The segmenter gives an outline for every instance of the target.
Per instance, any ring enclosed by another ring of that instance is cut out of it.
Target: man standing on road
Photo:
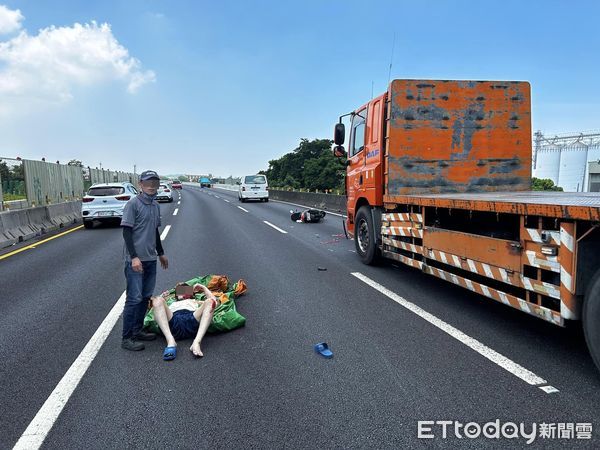
[[[156,339],[156,334],[142,331],[143,321],[149,302],[155,288],[156,274],[156,259],[157,255],[164,270],[168,268],[168,259],[164,254],[158,229],[161,225],[159,204],[155,200],[160,181],[159,175],[155,171],[147,170],[140,175],[139,184],[141,193],[129,201],[125,206],[121,223],[125,245],[125,275],[127,283],[126,298],[123,315],[123,323],[122,348],[127,350],[136,351],[143,350],[146,346],[141,342]]]

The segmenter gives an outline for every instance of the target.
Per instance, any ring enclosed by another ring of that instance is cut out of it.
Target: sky
[[[76,158],[87,166],[139,172],[150,167],[162,174],[209,174],[222,177],[243,175],[267,169],[269,162],[295,149],[301,139],[330,138],[338,116],[354,109],[386,90],[391,66],[391,78],[509,80],[526,80],[532,84],[532,128],[548,134],[600,129],[600,34],[598,28],[600,1],[485,1],[419,0],[374,1],[334,0],[270,1],[136,0],[70,1],[0,0],[0,156],[65,162]]]

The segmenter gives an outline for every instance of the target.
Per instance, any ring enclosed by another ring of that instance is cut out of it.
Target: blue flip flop
[[[321,342],[323,343],[319,343],[314,346],[315,351],[320,354],[324,357],[326,358],[330,358],[334,357],[332,352],[329,348],[327,343],[325,342]]]
[[[166,361],[174,360],[176,358],[177,352],[177,347],[175,346],[168,346],[164,348],[163,356],[163,360]]]

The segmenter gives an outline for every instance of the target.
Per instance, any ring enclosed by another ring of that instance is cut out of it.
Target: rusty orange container
[[[514,191],[530,190],[531,183],[531,160],[532,154],[530,100],[530,86],[528,82],[416,80],[401,79],[391,82],[388,94],[388,139],[385,176],[385,194],[390,196],[420,194]]]

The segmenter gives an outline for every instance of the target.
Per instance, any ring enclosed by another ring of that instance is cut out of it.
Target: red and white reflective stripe
[[[489,265],[481,262],[466,258],[462,258],[448,253],[432,249],[428,249],[427,254],[428,258],[463,269],[479,275],[483,275],[489,278],[532,291],[558,299],[561,298],[558,286],[545,282],[531,279],[522,275],[517,276],[503,268]]]
[[[384,236],[382,239],[383,244],[415,253],[422,254],[423,248],[422,246],[418,246],[413,244],[397,240]]]
[[[534,267],[545,269],[550,271],[560,273],[560,266],[557,256],[552,256],[541,254],[535,251],[527,250],[525,254],[528,264]]]
[[[381,231],[382,235],[395,236],[413,237],[422,238],[423,236],[423,230],[420,230],[409,227],[382,226]]]
[[[382,214],[382,220],[389,222],[406,222],[410,221],[419,223],[423,222],[422,218],[422,214],[418,213],[388,213],[386,214]]]
[[[573,277],[575,245],[575,223],[571,222],[562,222],[560,228],[560,249],[559,253],[560,265],[560,277],[561,285],[560,289],[561,295],[561,314],[564,319],[579,319],[579,305],[575,295],[575,287]]]
[[[548,308],[531,303],[519,298],[468,279],[450,273],[440,269],[429,266],[425,266],[424,271],[428,273],[457,285],[461,286],[479,294],[505,304],[514,308],[558,325],[563,325],[563,321],[560,314]]]
[[[549,244],[560,245],[561,239],[561,233],[557,231],[548,231],[542,230],[541,234],[537,229],[524,228],[528,236],[530,241],[542,244]],[[542,233],[551,236],[550,237],[550,242],[545,242],[542,238]]]
[[[423,266],[423,262],[405,256],[400,254],[384,250],[383,249],[383,254],[387,257],[403,263],[407,265],[421,270]]]
[[[398,221],[410,221],[410,214],[408,213],[391,213],[387,214],[383,214],[382,216],[382,220],[385,221],[391,222]]]

